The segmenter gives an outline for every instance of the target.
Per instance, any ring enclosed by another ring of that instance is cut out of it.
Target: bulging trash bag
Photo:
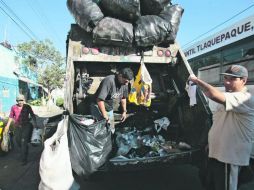
[[[158,16],[154,15],[149,15],[145,16],[141,16],[139,20],[136,23],[136,27],[134,28],[135,34],[135,41],[137,45],[143,47],[156,45],[166,41],[172,37],[170,37],[171,33],[171,28],[170,23],[166,21]]]
[[[129,22],[134,22],[141,16],[140,11],[140,0],[101,0],[99,5],[104,14],[104,15],[119,19]]]
[[[124,22],[120,20],[108,17],[104,17],[98,24],[94,29],[93,32],[93,40],[94,44],[101,45],[121,46],[122,47],[130,47],[132,46],[133,38],[133,28],[132,24]]]
[[[41,180],[39,184],[38,190],[79,190],[79,185],[75,181],[73,177],[70,159],[70,154],[68,148],[67,128],[68,122],[68,117],[66,117],[58,123],[57,130],[53,135],[53,136],[48,139],[44,142],[44,149],[41,155],[39,169],[40,178]]]
[[[88,32],[91,32],[92,30],[97,24],[104,16],[100,9],[98,5],[91,0],[67,0],[67,6],[69,10],[72,14],[74,16],[75,20],[79,26]]]
[[[170,5],[166,6],[162,12],[158,15],[166,21],[169,22],[172,30],[171,35],[172,41],[175,40],[178,30],[180,23],[181,18],[184,11],[184,10],[181,6],[176,4],[177,5]]]
[[[3,137],[1,144],[1,150],[5,152],[9,152],[10,151],[12,147],[11,146],[11,142],[10,138],[11,138],[9,133],[5,133],[4,132]]]
[[[141,7],[141,11],[142,15],[158,15],[163,9],[166,5],[170,4],[171,0],[140,0]]]
[[[35,146],[37,146],[41,144],[42,140],[42,136],[43,130],[39,128],[34,128],[32,132],[31,140],[31,144]]]
[[[98,168],[104,164],[107,160],[108,156],[112,149],[111,134],[110,129],[105,125],[107,124],[106,120],[96,121],[90,125],[85,125],[85,120],[89,120],[91,119],[95,120],[95,117],[87,115],[86,116],[73,114],[69,116],[68,139],[69,144],[70,158],[73,171],[80,177],[88,178],[93,173],[98,170]]]

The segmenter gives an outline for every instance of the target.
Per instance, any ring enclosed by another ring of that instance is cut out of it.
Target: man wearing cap
[[[35,114],[34,113],[31,107],[27,104],[25,104],[25,99],[24,95],[19,94],[16,99],[17,103],[11,107],[11,109],[8,121],[4,131],[6,133],[8,133],[11,122],[14,120],[14,138],[16,142],[16,143],[21,149],[21,156],[22,164],[26,164],[27,162],[28,148],[28,142],[30,141],[32,129],[32,126],[30,122],[29,116],[31,116],[34,121],[35,126],[33,127],[37,127]]]
[[[254,99],[249,92],[245,85],[248,77],[248,72],[246,68],[240,65],[231,65],[225,72],[220,74],[224,77],[225,92],[222,92],[193,75],[188,78],[199,86],[207,97],[218,103],[216,110],[213,114],[213,124],[209,132],[208,141],[209,153],[209,157],[207,189],[216,190],[237,190],[238,179],[238,175],[241,166],[245,166],[249,165],[250,156],[252,147],[252,143],[254,136]]]
[[[91,104],[91,114],[99,119],[99,120],[104,118],[110,123],[111,131],[114,132],[114,122],[113,107],[116,103],[120,103],[122,112],[121,119],[123,122],[126,118],[126,112],[127,114],[126,104],[126,99],[128,96],[128,84],[133,78],[133,73],[131,69],[129,68],[124,68],[120,70],[118,74],[114,75],[110,75],[104,78],[101,82],[95,94],[95,102]]]

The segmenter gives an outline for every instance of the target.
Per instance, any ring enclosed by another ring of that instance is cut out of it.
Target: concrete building
[[[0,72],[0,113],[4,113],[8,112],[10,108],[15,102],[16,96],[19,91],[19,81],[17,77],[13,72],[16,67],[17,69],[18,64],[16,58],[15,60],[16,53],[12,50],[3,46],[4,45],[0,45]]]
[[[22,63],[23,58],[16,53],[11,47],[8,43],[5,42],[0,44],[0,101],[0,113],[8,113],[12,105],[16,103],[16,97],[18,93],[25,95],[27,101],[29,100],[33,100],[37,99],[43,95],[43,89],[42,85],[38,84],[37,79],[38,77],[36,72],[29,69],[30,68]]]

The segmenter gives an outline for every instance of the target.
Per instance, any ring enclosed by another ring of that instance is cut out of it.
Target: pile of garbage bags
[[[172,6],[171,0],[67,0],[67,7],[74,17],[78,25],[87,32],[92,32],[93,36],[93,43],[97,45],[106,45],[124,47],[134,47],[136,46],[141,48],[161,44],[165,44],[173,43],[175,39],[184,9],[178,4]]]

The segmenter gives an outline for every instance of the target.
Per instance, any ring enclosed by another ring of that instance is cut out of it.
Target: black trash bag
[[[75,20],[79,26],[88,32],[91,32],[92,30],[97,24],[104,16],[100,9],[98,5],[91,0],[67,0],[67,6],[69,10],[72,14],[74,16]]]
[[[70,158],[73,171],[79,176],[87,179],[93,173],[98,170],[100,166],[101,166],[107,161],[109,153],[111,152],[112,148],[111,133],[109,129],[106,125],[106,120],[97,121],[94,124],[86,125],[81,122],[90,119],[95,119],[95,117],[89,115],[83,116],[85,115],[80,115],[72,114],[69,118],[69,123],[67,135],[68,135],[68,143],[70,154]]]
[[[94,29],[93,32],[93,40],[94,44],[99,45],[107,45],[116,46],[127,47],[131,47],[133,42],[133,28],[132,24],[124,22],[120,20],[108,17],[104,17]]]
[[[176,37],[180,23],[181,18],[184,11],[184,10],[181,6],[176,4],[177,5],[169,5],[165,7],[163,11],[159,14],[159,17],[163,18],[165,21],[169,22],[172,30],[171,35],[172,41],[174,41]]]
[[[133,130],[134,128],[140,131],[145,131],[148,133],[152,132],[152,127],[154,130],[154,122],[156,115],[152,112],[147,112],[149,111],[144,112],[138,111],[140,112],[137,112],[133,115],[129,115],[131,116],[127,117],[125,121],[117,124],[118,128],[117,126],[118,130],[122,133],[127,131],[125,130]],[[140,119],[141,118],[143,119]]]
[[[171,28],[170,23],[166,21],[158,16],[154,15],[148,15],[146,16],[141,16],[139,20],[135,23],[137,24],[135,28],[134,27],[135,35],[135,41],[136,45],[142,47],[151,46],[159,44],[163,42],[168,42],[171,37]]]
[[[115,18],[128,22],[134,22],[141,16],[140,11],[140,0],[101,0],[99,4],[100,7],[105,16],[107,16]]]
[[[163,9],[163,8],[169,4],[171,4],[171,0],[140,0],[141,11],[142,15],[158,15]]]
[[[94,3],[99,4],[101,0],[92,0]]]
[[[152,151],[152,148],[149,146],[144,146],[134,149],[133,147],[128,153],[126,157],[129,158],[135,158],[137,157],[142,158],[147,156],[150,151]]]

